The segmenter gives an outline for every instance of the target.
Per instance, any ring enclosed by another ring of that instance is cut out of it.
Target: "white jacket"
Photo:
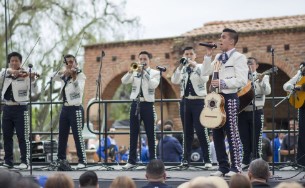
[[[294,85],[298,82],[299,82],[302,77],[301,73],[302,75],[302,73],[299,69],[298,71],[295,76],[294,76],[288,81],[283,85],[283,89],[286,91],[292,91],[290,90],[294,89]]]
[[[67,83],[65,89],[66,98],[69,105],[73,105],[78,106],[82,104],[83,93],[84,89],[86,76],[85,76],[83,72],[79,73],[74,81],[73,81],[72,77]],[[54,81],[58,81],[61,82],[61,93],[65,83],[62,76],[64,76],[63,75],[59,73],[54,76]]]
[[[142,90],[145,101],[150,102],[154,102],[155,100],[155,90],[159,84],[160,80],[160,72],[156,70],[152,69],[148,67],[147,69],[142,72],[144,72],[143,76],[142,85]],[[128,84],[132,83],[132,89],[130,97],[132,100],[136,99],[140,92],[141,78],[141,76],[137,76],[137,72],[130,73],[128,72],[121,78],[122,84]]]
[[[194,89],[195,93],[199,96],[205,96],[207,95],[206,82],[208,81],[209,77],[202,74],[202,64],[195,64],[197,65],[193,68],[193,72],[191,72],[190,76],[190,80]],[[184,95],[184,89],[186,88],[188,79],[188,74],[186,71],[186,67],[184,66],[180,71],[179,68],[177,68],[171,78],[171,82],[174,84],[180,84],[180,94],[182,98]]]
[[[238,89],[243,87],[247,84],[248,78],[248,73],[249,69],[247,64],[247,60],[246,56],[236,51],[231,55],[231,56],[226,63],[221,65],[219,72],[219,80],[223,80],[228,88],[222,89],[219,91],[223,93],[226,94],[237,93]],[[202,68],[202,74],[205,75],[211,75],[213,72],[215,62],[219,60],[218,59],[221,54],[222,53],[220,53],[215,56],[214,60],[211,64],[211,57],[205,56]]]
[[[31,78],[27,77],[23,78],[21,77],[14,79],[8,77],[9,75],[10,74],[6,73],[6,77],[4,81],[2,92],[2,99],[4,99],[4,95],[8,88],[11,83],[12,85],[12,90],[15,102],[25,102],[29,100],[30,79]],[[38,89],[37,85],[35,80],[33,80],[31,84],[31,89],[32,93],[37,93]],[[0,83],[2,83],[4,78],[5,73],[5,69],[2,69],[1,73],[0,74]]]

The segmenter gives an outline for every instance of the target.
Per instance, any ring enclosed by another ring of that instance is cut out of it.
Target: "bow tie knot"
[[[223,52],[225,53],[223,53],[220,55],[218,60],[222,62],[224,65],[226,63],[229,58],[227,54],[228,53]]]

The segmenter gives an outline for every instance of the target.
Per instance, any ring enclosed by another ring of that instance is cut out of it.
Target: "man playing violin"
[[[249,77],[248,77],[250,81],[254,81],[253,85],[255,93],[255,100],[253,101],[247,106],[245,108],[242,112],[239,113],[238,120],[238,126],[240,134],[241,141],[243,146],[243,153],[242,168],[244,168],[250,164],[251,160],[251,152],[252,154],[252,158],[262,158],[262,131],[264,123],[264,116],[263,109],[265,102],[265,95],[269,95],[271,92],[271,87],[269,81],[269,76],[260,74],[256,71],[259,65],[256,58],[250,56],[247,63],[249,67]],[[253,112],[254,114],[254,122],[255,127],[253,130]],[[253,143],[253,135],[255,142]],[[252,153],[253,150],[256,153]],[[252,103],[255,101],[254,105]]]
[[[304,168],[305,164],[305,107],[304,103],[303,104],[298,110],[299,131],[297,151],[297,164],[302,165]],[[305,77],[305,62],[300,63],[300,70],[298,70],[296,74],[288,81],[283,85],[283,89],[286,91],[291,92],[305,92],[305,85],[304,81]],[[304,101],[304,97],[299,97],[299,100],[303,100]],[[292,93],[292,97],[294,97],[294,93]],[[304,95],[304,93],[301,94]]]
[[[18,140],[21,158],[21,164],[15,168],[23,169],[27,169],[28,167],[30,146],[29,139],[29,122],[27,102],[29,99],[29,93],[30,87],[32,87],[31,92],[37,92],[37,88],[35,79],[33,74],[31,80],[31,84],[29,74],[20,67],[22,62],[22,55],[17,52],[13,52],[8,55],[7,59],[10,67],[6,70],[1,71],[0,76],[0,82],[3,83],[2,96],[4,103],[3,109],[2,124],[4,147],[5,154],[3,167],[9,168],[13,168],[13,138],[15,128]]]
[[[79,162],[77,166],[77,169],[85,168],[87,163],[85,149],[84,141],[82,135],[82,131],[84,124],[84,111],[82,105],[82,101],[85,82],[86,76],[78,69],[78,65],[74,56],[69,54],[64,56],[65,64],[65,70],[55,75],[54,80],[61,82],[61,91],[63,102],[62,109],[60,115],[59,123],[58,156],[57,154],[58,160],[66,160],[66,152],[67,144],[70,128],[71,127],[77,151],[77,155],[79,159]]]

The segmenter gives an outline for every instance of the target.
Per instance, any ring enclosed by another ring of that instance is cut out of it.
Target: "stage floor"
[[[108,187],[112,181],[114,179],[118,176],[128,176],[132,178],[136,183],[137,187],[143,187],[147,182],[145,176],[145,166],[139,166],[133,170],[122,170],[122,166],[116,165],[107,166],[101,165],[97,165],[95,166],[90,166],[84,169],[75,171],[70,171],[60,172],[66,174],[72,178],[75,183],[75,187],[78,187],[78,180],[79,176],[87,170],[92,170],[96,172],[99,178],[100,187]],[[213,169],[209,170],[205,170],[198,166],[193,166],[186,169],[180,169],[179,167],[171,166],[166,166],[167,178],[166,183],[172,186],[172,187],[176,187],[182,183],[190,180],[195,177],[200,176],[209,176],[209,174],[217,169],[217,166],[213,166]],[[271,174],[274,176],[269,180],[270,185],[274,186],[280,182],[285,181],[295,181],[304,184],[305,182],[304,175],[305,177],[305,169],[298,169],[287,167],[285,167],[286,169],[279,170],[278,167],[273,173],[271,168]],[[32,175],[34,176],[38,176],[42,175],[46,176],[50,176],[58,171],[50,171],[45,167],[37,166],[33,166]],[[25,170],[20,172],[25,176],[31,175],[30,170]],[[243,174],[247,174],[247,171],[243,171]],[[230,180],[227,178],[223,178],[227,181]]]

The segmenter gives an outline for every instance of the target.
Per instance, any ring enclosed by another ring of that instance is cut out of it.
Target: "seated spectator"
[[[279,153],[283,139],[284,139],[285,135],[284,133],[278,133],[276,137],[275,139],[274,137],[274,146],[273,150],[274,162],[283,162],[279,159],[281,159],[280,157],[280,153]],[[273,143],[271,141],[271,147],[273,147]]]
[[[254,159],[250,164],[248,171],[248,176],[252,185],[253,188],[263,187],[265,188],[269,188],[270,186],[267,182],[270,176],[269,167],[268,163],[262,159]]]
[[[96,173],[93,171],[86,171],[86,172],[82,174],[79,178],[79,184],[80,186],[78,187],[82,188],[93,187],[91,188],[95,187],[93,188],[99,188],[98,178]]]
[[[280,151],[280,154],[284,156],[284,162],[290,161],[294,161],[296,153],[297,153],[298,138],[298,134],[296,133],[294,133],[294,129],[297,130],[298,130],[298,121],[296,120],[290,120],[289,122],[290,134],[285,135],[285,136],[282,143]]]
[[[189,188],[227,188],[229,187],[226,181],[223,179],[219,177],[213,177],[215,176],[208,177],[200,176],[192,179],[189,184]]]
[[[191,162],[203,162],[203,153],[200,145],[199,140],[196,134],[195,133],[194,138],[192,143],[191,154],[191,158],[190,156]]]
[[[115,178],[110,185],[110,187],[108,188],[136,188],[135,182],[130,178],[127,176],[119,176]]]
[[[97,152],[98,156],[104,160],[104,161],[111,162],[119,161],[118,147],[114,139],[114,134],[112,134],[107,136],[107,160],[105,160],[105,151],[106,153],[105,146],[105,139],[103,138],[101,138],[100,146],[98,146]],[[114,128],[110,128],[109,131],[110,132],[114,132],[115,130]]]
[[[161,160],[155,159],[149,162],[146,168],[146,177],[148,181],[148,183],[147,185],[142,187],[143,188],[171,188],[171,186],[170,186],[165,183],[166,177],[166,175],[164,163]]]
[[[251,188],[251,184],[249,178],[241,174],[236,174],[232,176],[230,180],[229,187],[230,188]]]
[[[23,176],[19,173],[15,173],[14,171],[10,171],[6,169],[0,169],[0,186],[4,188],[15,188],[16,186],[16,184],[17,180],[21,178]]]
[[[45,185],[45,188],[74,188],[74,183],[70,176],[65,175],[67,174],[60,173],[55,173],[55,174],[49,177]]]
[[[183,150],[181,145],[178,140],[174,137],[168,132],[172,131],[172,126],[167,124],[164,127],[164,132],[165,134],[163,140],[162,138],[162,142],[159,142],[157,147],[158,149],[157,155],[158,159],[162,159],[162,161],[167,162],[181,162],[182,154]],[[162,152],[162,156],[160,156],[161,154]]]
[[[264,160],[268,162],[272,162],[272,152],[270,140],[267,138],[262,138],[262,154],[261,158]]]
[[[300,184],[296,182],[282,182],[275,187],[276,188],[302,188],[304,187]]]
[[[119,149],[119,158],[121,163],[126,163],[128,160],[129,152],[126,146],[120,146]]]

